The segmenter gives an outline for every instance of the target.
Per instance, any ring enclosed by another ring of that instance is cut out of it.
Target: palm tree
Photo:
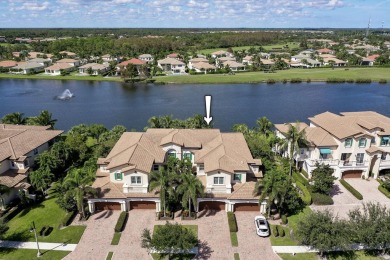
[[[41,190],[43,194],[45,194],[47,189],[51,183],[54,177],[55,176],[51,173],[49,169],[45,168],[39,168],[39,169],[31,173],[29,176],[31,183],[36,189],[40,189]]]
[[[50,124],[50,129],[53,129],[55,124],[57,121],[57,119],[52,119],[52,113],[50,113],[46,110],[42,110],[39,115],[30,119],[31,124],[36,125],[45,126],[49,126]]]
[[[203,197],[204,195],[204,189],[203,185],[199,179],[194,175],[191,173],[187,173],[185,174],[180,175],[180,181],[181,181],[177,189],[177,193],[182,194],[182,206],[186,205],[187,201],[188,203],[189,216],[191,216],[191,201],[195,207],[197,200],[198,197]]]
[[[239,132],[245,135],[250,133],[252,132],[251,128],[250,130],[246,124],[234,124],[232,128],[233,131],[235,132]]]
[[[163,205],[163,212],[165,218],[166,216],[166,204],[167,192],[169,196],[174,194],[174,190],[173,185],[175,183],[177,176],[174,172],[168,171],[162,169],[159,171],[155,171],[150,174],[150,178],[148,190],[150,192],[158,188],[160,196],[160,201]]]
[[[9,193],[11,189],[7,186],[0,184],[0,209],[4,209],[5,205],[4,206],[4,201],[2,197],[4,195]]]
[[[160,119],[159,117],[154,116],[150,118],[149,118],[148,122],[149,126],[149,128],[162,128],[161,124]]]
[[[295,152],[299,150],[299,148],[303,146],[307,146],[306,134],[304,129],[300,130],[300,122],[296,121],[295,125],[289,124],[289,128],[286,134],[286,138],[281,146],[285,148],[287,147],[289,150],[290,168],[289,173],[290,178],[292,174],[292,165],[294,160],[294,156]]]
[[[73,190],[75,193],[75,198],[77,202],[77,208],[82,215],[85,219],[85,207],[84,198],[88,195],[92,196],[96,196],[97,190],[90,186],[93,180],[93,174],[91,173],[91,169],[87,168],[82,168],[80,169],[73,169],[67,176],[64,180],[64,186],[69,190]]]
[[[263,117],[258,119],[256,122],[259,132],[266,135],[267,136],[271,133],[271,129],[273,126],[272,122],[266,117],[265,116]]]
[[[5,115],[1,120],[3,122],[1,123],[8,124],[25,125],[26,123],[26,118],[24,117],[24,113],[16,112]]]

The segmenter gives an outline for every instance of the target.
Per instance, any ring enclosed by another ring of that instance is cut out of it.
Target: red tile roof
[[[132,59],[125,61],[122,62],[118,65],[121,66],[125,66],[129,64],[138,65],[142,65],[146,64],[146,62],[142,60],[136,58],[132,58]]]
[[[367,56],[367,59],[374,61],[380,56],[379,54],[375,54],[373,55]]]
[[[172,53],[166,56],[172,58],[177,58],[178,56],[178,54],[176,53]]]
[[[6,60],[4,61],[0,61],[0,67],[2,67],[7,68],[16,66],[18,63],[15,61],[10,60]]]
[[[328,53],[332,52],[332,50],[327,48],[322,48],[324,49],[318,49],[317,52],[320,53]]]

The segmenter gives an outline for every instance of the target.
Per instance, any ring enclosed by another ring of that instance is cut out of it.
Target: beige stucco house
[[[309,143],[309,147],[302,147],[294,154],[294,158],[299,165],[311,176],[311,172],[316,168],[316,163],[321,163],[329,165],[334,169],[334,176],[338,178],[368,178],[370,175],[376,179],[382,173],[390,172],[390,118],[375,112],[369,111],[361,112],[345,112],[339,115],[329,112],[323,113],[310,118],[310,126],[304,123],[300,123],[299,130],[304,130]],[[275,124],[277,137],[284,139],[288,129],[288,124]],[[286,151],[278,151],[287,156]]]
[[[98,159],[99,168],[96,174],[97,178],[93,185],[99,192],[99,197],[88,199],[90,211],[109,209],[119,209],[123,211],[142,208],[155,209],[158,213],[161,209],[159,193],[154,191],[148,193],[149,175],[152,171],[157,171],[166,164],[167,158],[171,156],[180,159],[189,158],[193,165],[193,172],[201,181],[205,189],[206,196],[198,199],[197,210],[210,209],[231,211],[236,210],[260,210],[258,197],[252,194],[256,180],[262,176],[260,160],[253,159],[244,138],[241,133],[222,133],[217,129],[149,129],[145,132],[126,132],[121,137],[107,157]],[[266,205],[261,205],[263,211]]]
[[[9,202],[17,197],[20,190],[27,192],[30,185],[27,181],[27,177],[31,166],[33,166],[35,158],[44,151],[48,150],[55,138],[63,132],[58,130],[48,130],[49,126],[39,126],[17,125],[0,124],[0,184],[10,188],[10,192],[0,196],[0,209],[3,209]]]

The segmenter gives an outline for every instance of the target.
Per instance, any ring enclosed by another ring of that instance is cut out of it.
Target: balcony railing
[[[315,166],[316,163],[323,164],[331,166],[346,167],[367,167],[369,162],[368,160],[360,161],[347,161],[335,159],[320,159],[316,160],[310,159],[305,161],[311,166]],[[389,160],[389,164],[390,166],[390,162]]]
[[[390,160],[381,160],[380,162],[380,166],[384,167],[385,166],[389,166],[390,168]]]

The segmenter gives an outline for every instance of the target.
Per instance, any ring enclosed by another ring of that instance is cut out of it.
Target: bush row
[[[309,178],[308,173],[304,170],[302,168],[301,173],[302,174],[308,179]]]
[[[115,229],[114,227],[115,232],[121,232],[123,229],[126,223],[128,215],[127,212],[123,211],[120,215],[116,224]]]
[[[329,78],[325,81],[328,83],[371,83],[372,81],[371,79],[367,78],[359,78],[354,80],[352,79],[334,78]],[[384,80],[385,82],[381,79],[382,80],[379,80],[380,83],[386,83],[386,80]]]
[[[283,227],[279,225],[272,225],[271,228],[272,235],[275,237],[284,237],[285,235],[285,231]]]
[[[71,223],[77,212],[75,211],[70,211],[72,212],[67,212],[67,213],[63,219],[62,221],[62,225],[63,227],[67,226]]]
[[[324,194],[316,193],[311,193],[311,196],[313,204],[318,205],[333,205],[333,199],[329,196]]]
[[[237,228],[236,220],[235,216],[233,212],[227,212],[228,221],[229,227],[229,231],[232,232],[237,232],[238,229]]]
[[[386,84],[387,82],[387,80],[385,79],[381,79],[377,82],[381,84]]]
[[[301,197],[303,201],[306,205],[310,205],[312,202],[312,197],[310,193],[310,192],[306,186],[299,181],[296,181],[296,185],[298,188],[302,193]]]
[[[359,192],[354,188],[347,182],[343,179],[340,179],[340,183],[350,192],[354,195],[357,199],[362,200],[363,198],[362,194]]]
[[[308,180],[303,177],[300,173],[293,171],[292,176],[295,182],[300,182],[307,187],[309,186],[309,184]]]
[[[390,193],[386,188],[381,185],[379,185],[378,188],[379,191],[383,193],[386,197],[390,198]]]

